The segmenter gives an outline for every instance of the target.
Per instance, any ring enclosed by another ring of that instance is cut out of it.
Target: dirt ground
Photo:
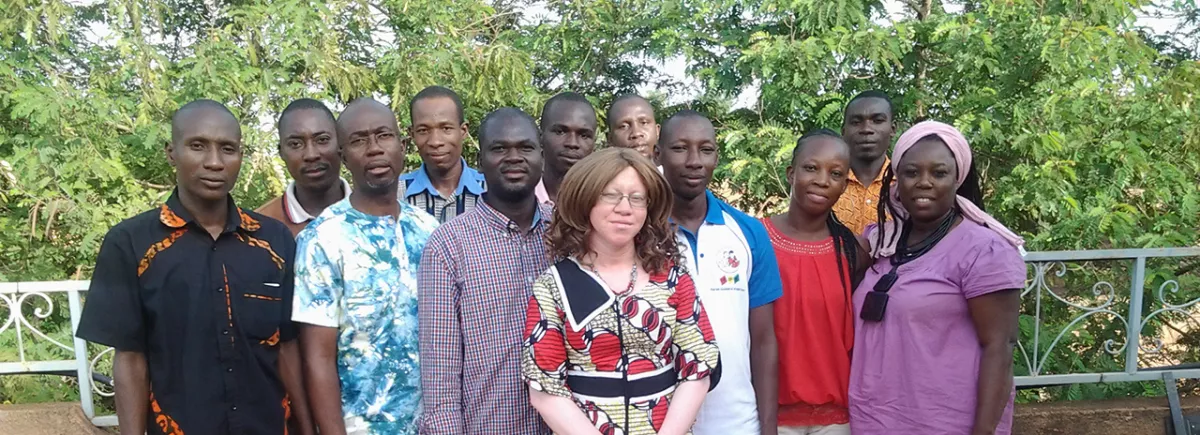
[[[1169,415],[1167,400],[1163,398],[1140,398],[1093,401],[1061,402],[1046,404],[1018,405],[1015,411],[1014,435],[1156,435],[1165,434],[1166,422]],[[93,427],[75,402],[31,405],[0,405],[0,435],[107,435],[108,432]],[[1181,400],[1185,415],[1200,415],[1200,397],[1192,397]]]
[[[1166,434],[1166,422],[1170,415],[1167,398],[1138,398],[1134,399],[1116,399],[1097,401],[1058,402],[1046,404],[1018,405],[1014,417],[1014,435],[1155,435]],[[1200,397],[1189,397],[1181,400],[1184,415],[1200,415]]]
[[[46,404],[20,405],[0,405],[0,435],[105,435],[109,433],[95,428],[84,415],[78,403],[48,403]]]

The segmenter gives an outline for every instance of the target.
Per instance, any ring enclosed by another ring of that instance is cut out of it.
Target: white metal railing
[[[1200,328],[1198,313],[1200,298],[1179,302],[1168,300],[1180,290],[1179,277],[1173,276],[1165,280],[1158,286],[1150,303],[1150,312],[1144,315],[1147,259],[1178,259],[1200,256],[1200,248],[1164,248],[1160,249],[1136,249],[1036,252],[1028,253],[1025,259],[1031,274],[1022,293],[1023,304],[1026,308],[1022,314],[1034,316],[1034,331],[1030,342],[1018,341],[1017,357],[1024,362],[1029,375],[1016,377],[1017,386],[1030,386],[1163,380],[1167,373],[1176,378],[1200,378],[1200,368],[1165,369],[1140,366],[1140,357],[1160,355],[1164,345],[1161,334],[1145,337],[1142,332],[1153,322],[1166,323],[1166,314],[1182,315],[1187,328]],[[1123,360],[1124,371],[1117,372],[1045,374],[1046,362],[1054,349],[1075,335],[1082,323],[1106,316],[1123,328],[1125,340],[1118,345],[1118,338],[1105,337],[1103,347],[1105,352]],[[1071,298],[1050,284],[1052,278],[1063,278],[1069,271],[1067,264],[1080,262],[1131,263],[1129,293],[1121,292],[1110,281],[1100,280],[1091,285],[1091,297]],[[1042,347],[1043,320],[1046,304],[1064,304],[1073,315],[1048,346]],[[1032,297],[1033,313],[1027,308]],[[1128,302],[1119,304],[1128,295]]]
[[[1143,337],[1143,330],[1153,321],[1160,320],[1168,313],[1183,314],[1185,319],[1194,323],[1187,326],[1200,328],[1200,321],[1195,314],[1200,307],[1200,297],[1182,302],[1169,302],[1167,296],[1179,293],[1178,277],[1165,280],[1157,289],[1148,314],[1142,313],[1145,300],[1146,264],[1149,259],[1200,257],[1200,248],[1149,249],[1031,252],[1025,257],[1030,274],[1022,294],[1024,310],[1022,314],[1034,318],[1032,338],[1018,342],[1017,357],[1030,375],[1016,377],[1017,386],[1033,386],[1163,380],[1168,375],[1174,378],[1200,378],[1200,368],[1158,369],[1139,365],[1139,356],[1160,354],[1164,345],[1160,336]],[[70,315],[72,333],[77,328],[82,308],[81,299],[88,285],[86,281],[0,283],[0,338],[10,331],[16,334],[18,361],[0,363],[0,375],[63,371],[74,371],[78,377],[81,408],[96,426],[115,426],[116,415],[96,416],[93,394],[111,398],[113,392],[94,382],[92,376],[100,359],[113,355],[111,347],[89,357],[86,341],[72,337],[70,346],[45,334],[31,319],[45,320],[55,311],[55,293],[65,293]],[[1107,338],[1102,345],[1105,352],[1123,360],[1124,371],[1091,373],[1046,373],[1046,364],[1056,347],[1068,344],[1083,324],[1098,316],[1109,316],[1121,326],[1126,338],[1119,346],[1117,338]],[[1079,298],[1066,294],[1069,289],[1056,289],[1053,280],[1065,277],[1070,271],[1066,264],[1081,262],[1131,262],[1128,303],[1120,303],[1127,295],[1110,282],[1102,280],[1093,284],[1088,297]],[[1042,345],[1043,319],[1049,304],[1064,304],[1072,316],[1047,347]],[[43,340],[74,355],[73,359],[34,362],[26,354],[26,335],[33,339]]]
[[[100,396],[110,397],[115,393],[92,381],[97,363],[106,356],[111,357],[113,350],[108,348],[89,358],[87,344],[84,340],[74,337],[73,332],[77,329],[82,312],[81,295],[88,287],[89,281],[50,281],[36,282],[0,283],[0,329],[0,338],[10,329],[16,335],[18,361],[0,362],[0,375],[15,374],[74,371],[77,377],[81,406],[86,416],[97,426],[117,426],[116,415],[96,416],[93,393]],[[55,293],[65,293],[71,320],[71,346],[49,336],[39,326],[34,324],[30,319],[48,319],[55,311]],[[27,356],[26,339],[27,335],[72,353],[75,357],[71,359],[33,361]],[[26,313],[27,308],[32,310],[29,317]]]

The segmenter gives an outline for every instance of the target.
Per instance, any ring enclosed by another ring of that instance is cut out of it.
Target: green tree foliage
[[[1031,249],[1044,250],[1190,246],[1196,244],[1200,194],[1197,190],[1200,114],[1193,102],[1200,87],[1200,67],[1187,41],[1194,41],[1194,17],[1166,40],[1147,37],[1148,32],[1133,25],[1136,16],[1152,5],[1145,1],[905,1],[903,19],[884,20],[881,3],[807,0],[765,1],[749,4],[735,16],[744,18],[697,31],[701,41],[723,41],[704,50],[722,55],[700,55],[692,67],[695,75],[708,78],[707,100],[727,98],[752,84],[758,88],[757,108],[722,116],[722,194],[744,209],[770,215],[786,207],[786,188],[782,175],[797,135],[811,128],[840,126],[842,108],[853,94],[876,87],[894,95],[901,128],[926,117],[954,123],[970,137],[983,175],[988,210],[1027,237]],[[1056,303],[1042,311],[1038,351],[1050,353],[1041,373],[1120,371],[1123,358],[1104,352],[1103,341],[1115,337],[1115,348],[1125,340],[1124,325],[1105,315],[1087,317],[1052,350],[1049,345],[1081,312]],[[1073,265],[1063,279],[1050,282],[1051,288],[1086,306],[1101,305],[1108,293],[1091,294],[1092,285],[1103,279],[1116,285],[1114,307],[1128,303],[1129,270],[1110,263]],[[1168,279],[1179,279],[1184,290],[1168,297],[1177,302],[1197,297],[1193,264],[1152,263],[1147,275],[1147,297]],[[1155,393],[1154,385],[1120,384],[1096,388],[1073,387],[1023,396],[1027,399],[1062,398],[1072,399]],[[1022,315],[1022,343],[1033,351],[1033,317]],[[1195,17],[1195,3],[1166,5],[1179,16]],[[1156,321],[1141,332],[1151,336],[1170,328]],[[1193,362],[1196,346],[1170,357]],[[1029,298],[1022,313],[1033,313],[1037,303]],[[1192,332],[1180,340],[1195,343],[1198,334]],[[1157,361],[1142,355],[1143,365],[1164,364]],[[1147,302],[1144,313],[1162,306]],[[1028,374],[1021,363],[1017,374]]]
[[[1200,214],[1200,115],[1194,101],[1200,88],[1200,11],[1194,0],[902,0],[903,15],[888,15],[881,0],[598,0],[594,1],[266,0],[13,0],[0,7],[0,281],[88,278],[101,238],[109,226],[164,199],[174,181],[162,155],[171,112],[185,101],[203,97],[225,102],[243,121],[247,161],[234,195],[245,206],[257,205],[280,192],[287,176],[275,155],[274,118],[295,97],[316,97],[338,109],[352,98],[370,95],[389,102],[406,124],[408,97],[429,84],[447,85],[462,94],[471,126],[492,108],[511,104],[536,113],[547,96],[566,89],[582,92],[602,107],[616,95],[648,85],[658,89],[654,99],[704,110],[716,117],[722,148],[718,193],[757,216],[781,211],[786,201],[783,173],[796,138],[807,129],[839,126],[843,105],[857,92],[878,87],[894,96],[901,128],[925,117],[952,122],[971,138],[983,176],[988,210],[1028,238],[1032,250],[1195,245]],[[687,87],[653,65],[683,57],[689,78],[700,82],[699,94],[679,104]],[[1063,371],[1080,364],[1096,369],[1112,361],[1068,346],[1056,351]],[[1157,14],[1181,18],[1179,28],[1155,34],[1137,26],[1136,17]],[[1147,289],[1197,267],[1187,264],[1154,264]],[[1116,271],[1087,266],[1069,288],[1084,288]],[[1119,334],[1110,324],[1085,323],[1080,341]],[[1065,326],[1073,314],[1063,310],[1043,315],[1043,320]],[[753,107],[730,111],[735,96],[752,93]]]
[[[512,32],[485,2],[342,1],[314,2],[295,0],[264,2],[221,1],[176,0],[113,0],[83,7],[52,0],[15,5],[5,11],[0,39],[0,156],[3,160],[0,226],[0,281],[85,277],[107,227],[163,198],[173,181],[162,150],[169,137],[169,115],[182,103],[201,97],[225,102],[243,122],[247,161],[234,195],[243,205],[257,205],[282,191],[284,173],[275,156],[274,120],[279,110],[296,97],[316,97],[338,106],[363,95],[389,100],[403,120],[407,118],[407,99],[426,85],[443,84],[458,90],[468,104],[468,122],[480,119],[488,109],[508,104],[531,108],[542,96],[532,85],[528,56],[505,41]]]

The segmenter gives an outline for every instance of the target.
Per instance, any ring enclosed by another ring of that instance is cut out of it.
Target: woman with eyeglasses
[[[929,120],[913,126],[898,139],[881,188],[879,222],[865,231],[874,261],[854,294],[855,336],[849,391],[851,431],[857,435],[890,434],[1010,434],[1014,393],[1011,357],[1016,338],[1020,291],[1024,286],[1026,269],[1021,257],[1023,240],[983,211],[977,175],[973,169],[971,150],[964,136],[953,126]],[[897,218],[884,223],[885,212]]]
[[[668,220],[673,198],[666,182],[650,162],[632,149],[610,148],[585,157],[570,170],[562,183],[547,242],[556,263],[534,282],[528,308],[522,365],[525,382],[529,385],[532,405],[556,434],[688,434],[719,364],[718,351],[712,331],[689,274],[678,266],[680,255]]]

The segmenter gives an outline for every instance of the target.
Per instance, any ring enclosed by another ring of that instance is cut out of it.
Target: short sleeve
[[[99,252],[76,335],[80,338],[92,342],[114,347],[118,350],[140,352],[145,350],[146,333],[144,323],[138,269],[129,235],[116,227],[105,236]]]
[[[533,293],[528,304],[521,365],[523,380],[534,390],[561,397],[571,397],[570,391],[566,384],[567,351],[564,333],[563,311],[556,297],[557,289],[552,272],[546,272],[533,283]]]
[[[296,245],[294,240],[290,236],[279,238],[279,251],[284,259],[283,279],[281,281],[282,299],[283,303],[279,305],[282,312],[281,317],[282,321],[279,327],[280,341],[292,341],[298,336],[297,329],[292,319],[295,282],[295,261]],[[290,235],[290,231],[285,230],[286,235]]]
[[[667,302],[675,314],[675,321],[671,323],[676,370],[679,381],[690,381],[703,379],[713,374],[719,367],[719,351],[711,325],[701,302],[696,293],[695,285],[691,277],[680,268],[674,268],[671,273],[674,277],[675,287]]]
[[[879,225],[878,223],[871,223],[866,226],[861,233],[862,237],[863,237],[869,240],[872,236],[874,236],[876,231],[878,231]]]
[[[1026,266],[1016,247],[997,237],[980,238],[979,245],[965,255],[962,271],[961,287],[965,297],[970,299],[1000,290],[1025,288]]]
[[[749,304],[751,309],[759,307],[773,302],[782,296],[783,287],[774,250],[764,226],[756,220],[751,220],[743,225],[744,231],[747,235],[752,257],[752,267],[748,284],[749,296]]]
[[[302,232],[297,244],[294,278],[294,293],[291,317],[292,321],[320,326],[336,328],[341,324],[341,302],[343,285],[340,263],[329,256],[316,232],[309,228]]]

